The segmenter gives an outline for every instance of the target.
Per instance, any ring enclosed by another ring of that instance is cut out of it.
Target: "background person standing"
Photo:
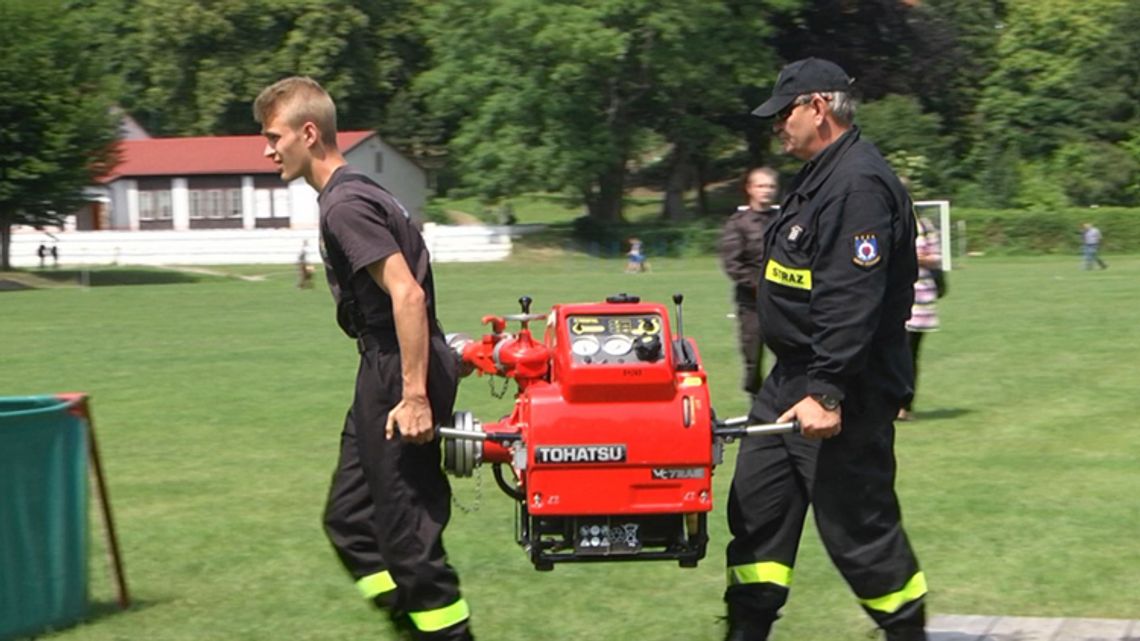
[[[1102,269],[1107,269],[1107,265],[1099,256],[1099,249],[1102,239],[1102,235],[1099,229],[1092,224],[1087,222],[1083,224],[1083,268],[1090,271],[1094,262]]]
[[[458,384],[457,365],[436,320],[433,278],[426,246],[403,206],[387,191],[347,164],[336,143],[336,107],[321,85],[308,78],[292,76],[265,88],[254,102],[254,113],[268,142],[264,154],[278,166],[285,182],[301,177],[318,192],[321,245],[328,279],[337,307],[338,325],[356,341],[360,357],[354,398],[342,431],[340,454],[326,505],[324,529],[362,595],[390,611],[396,624],[423,640],[470,641],[468,604],[460,595],[457,574],[448,563],[441,536],[450,516],[451,489],[441,470],[440,449],[433,441],[435,422],[450,418]]]
[[[743,363],[743,388],[750,396],[758,391],[762,377],[762,345],[756,306],[756,294],[763,263],[765,230],[778,213],[774,205],[778,190],[778,173],[768,166],[750,169],[745,175],[743,185],[748,204],[738,207],[725,223],[718,248],[723,270],[733,283],[733,297],[738,325],[738,335]]]
[[[726,551],[729,584],[725,592],[731,641],[765,641],[787,598],[807,508],[811,505],[822,542],[864,609],[891,641],[924,641],[926,581],[901,525],[901,514],[895,491],[894,418],[913,382],[905,325],[913,300],[916,274],[915,225],[910,197],[876,148],[862,138],[853,122],[855,106],[848,91],[851,80],[835,63],[809,57],[783,67],[770,98],[752,113],[772,119],[784,152],[806,162],[787,189],[779,215],[766,232],[765,267],[758,292],[759,318],[765,342],[778,359],[754,401],[749,417],[758,422],[798,420],[803,434],[756,436],[741,443],[729,498],[728,521],[733,538]]]
[[[942,261],[940,236],[936,227],[928,219],[919,219],[916,240],[916,252],[919,270],[914,286],[915,295],[910,317],[906,325],[915,381],[912,391],[904,399],[904,403],[897,416],[898,420],[910,420],[913,403],[917,388],[919,353],[923,336],[927,333],[937,331],[940,326],[937,305],[939,292],[931,270],[941,268]]]
[[[301,249],[297,258],[298,279],[296,287],[300,289],[308,289],[312,288],[312,267],[308,264],[307,249],[307,240],[303,240]]]
[[[629,245],[629,249],[627,253],[627,264],[625,269],[626,273],[642,273],[648,271],[648,264],[647,259],[643,251],[643,242],[636,237],[632,237],[627,240]]]

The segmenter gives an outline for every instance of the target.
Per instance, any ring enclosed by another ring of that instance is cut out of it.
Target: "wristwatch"
[[[829,411],[835,411],[839,409],[841,405],[841,400],[837,397],[827,394],[811,394],[810,396],[826,410]]]

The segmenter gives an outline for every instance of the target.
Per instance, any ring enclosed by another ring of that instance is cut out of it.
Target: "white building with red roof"
[[[62,265],[202,265],[281,264],[318,261],[318,208],[315,191],[302,180],[284,183],[273,163],[263,155],[265,140],[260,136],[150,138],[135,122],[124,116],[119,165],[88,191],[90,205],[67,217],[59,231],[26,227],[13,228],[11,257],[14,267],[45,267],[38,254],[39,246],[56,248]],[[430,190],[426,170],[368,130],[338,133],[338,146],[348,162],[393,192],[413,215],[420,218]],[[422,232],[434,262],[501,260],[511,254],[511,228],[481,226],[444,226],[426,223]]]
[[[120,230],[124,231],[222,229],[315,229],[318,225],[317,193],[302,180],[283,183],[273,163],[263,155],[265,140],[262,136],[229,136],[168,138],[130,138],[120,141],[121,163],[100,181],[107,196],[76,215],[75,230]],[[351,131],[338,133],[338,145],[348,162],[393,192],[413,215],[420,215],[428,194],[428,176],[424,169],[370,131]]]

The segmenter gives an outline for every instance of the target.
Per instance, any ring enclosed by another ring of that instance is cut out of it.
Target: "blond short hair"
[[[778,181],[779,177],[778,173],[774,168],[766,166],[756,166],[751,168],[744,174],[743,181],[744,185],[746,186],[753,176],[757,174],[765,174],[774,180]]]
[[[757,174],[763,174],[769,176],[778,186],[779,180],[779,174],[774,168],[767,166],[755,166],[748,169],[744,174],[741,180],[740,185],[741,190],[746,193],[753,176]]]
[[[256,122],[263,125],[279,115],[283,115],[286,123],[291,127],[298,128],[308,121],[314,123],[320,131],[321,144],[335,149],[337,128],[336,108],[332,99],[319,83],[311,78],[302,76],[293,76],[281,80],[263,89],[254,102],[253,113]]]

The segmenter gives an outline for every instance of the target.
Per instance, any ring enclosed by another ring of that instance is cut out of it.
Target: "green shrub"
[[[951,234],[959,233],[958,221],[965,221],[967,251],[976,251],[994,254],[1050,254],[1078,252],[1081,244],[1081,224],[1087,222],[1093,223],[1102,231],[1104,238],[1102,249],[1111,252],[1140,252],[1140,209],[1126,208],[1081,208],[1069,207],[1050,211],[973,209],[967,208],[952,208],[951,216],[955,226]]]
[[[726,211],[726,216],[713,216],[681,222],[664,222],[656,215],[659,203],[657,198],[629,199],[627,210],[631,223],[601,224],[586,216],[573,216],[582,209],[569,205],[562,197],[535,195],[512,198],[511,202],[521,223],[545,223],[545,231],[517,239],[524,245],[561,248],[607,258],[622,257],[629,249],[628,238],[639,237],[648,257],[685,257],[715,254],[722,227],[737,195],[734,189],[717,199],[713,211]],[[955,251],[960,247],[958,220],[966,224],[966,250],[1006,255],[1077,253],[1081,246],[1081,223],[1092,222],[1104,233],[1104,250],[1110,252],[1140,252],[1140,208],[1104,207],[1051,207],[1045,204],[1059,192],[1042,183],[1036,183],[1040,190],[1031,209],[993,209],[955,206],[962,198],[952,201],[952,238]],[[434,199],[425,208],[425,215],[431,220],[446,222],[445,211],[452,208],[478,212],[475,201]]]
[[[1050,172],[1062,186],[1074,203],[1084,205],[1119,205],[1134,202],[1132,186],[1136,184],[1140,166],[1135,157],[1126,149],[1119,145],[1095,141],[1083,141],[1064,145],[1056,152],[1053,159],[1054,170]]]
[[[651,259],[656,256],[683,257],[706,255],[715,253],[723,219],[697,220],[680,223],[651,222],[638,224],[601,224],[588,217],[581,217],[573,221],[572,234],[580,249],[590,254],[608,257],[623,255],[629,248],[628,240],[634,236],[642,241],[644,254]]]

